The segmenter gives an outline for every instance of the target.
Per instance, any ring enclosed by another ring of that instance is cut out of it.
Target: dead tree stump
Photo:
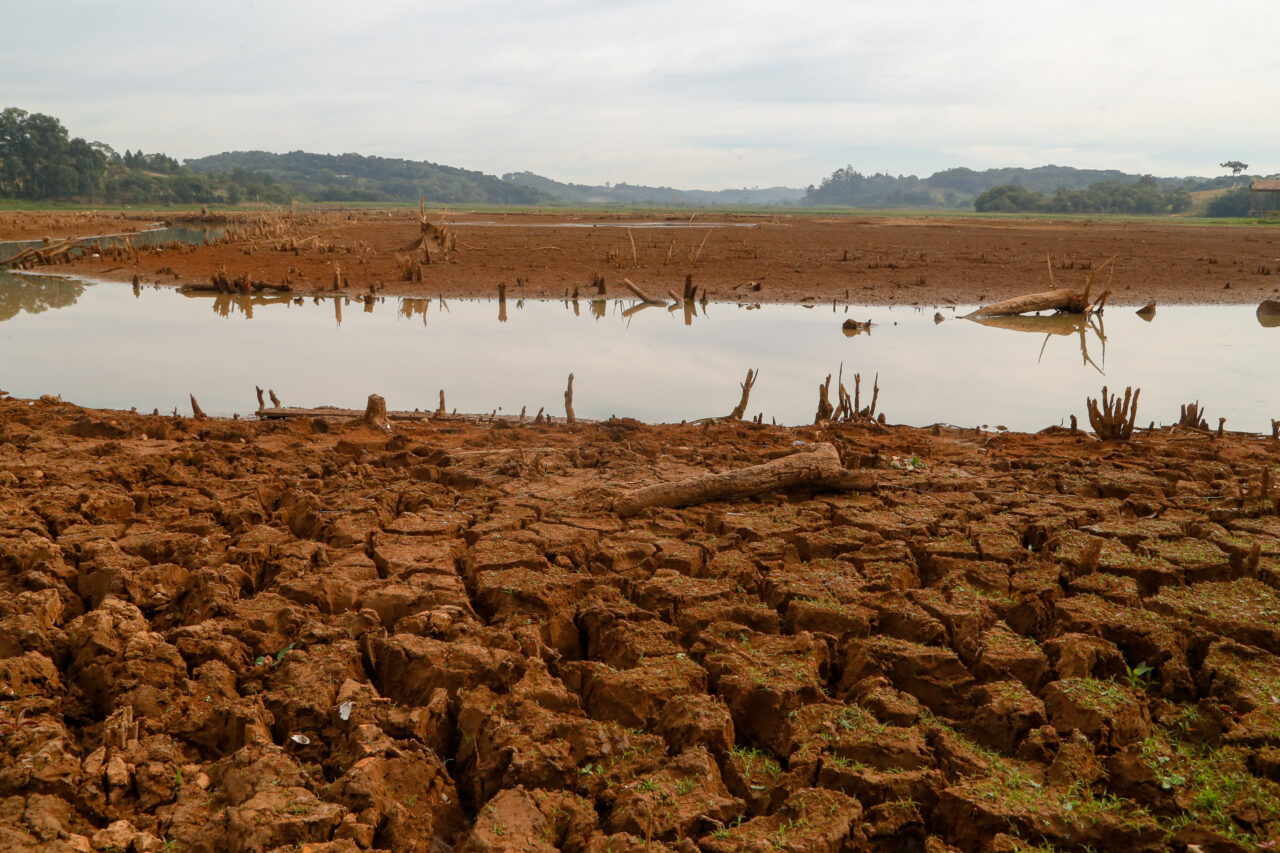
[[[818,405],[814,423],[818,424],[830,421],[834,413],[834,409],[829,399],[829,392],[832,376],[828,375],[824,383],[821,383],[818,387],[819,394]]]
[[[207,419],[207,415],[202,410],[193,394],[190,394],[190,400],[193,412],[193,417],[197,420],[203,420]]]
[[[576,421],[573,405],[573,387],[574,375],[572,372],[568,377],[567,387],[564,396],[567,423],[573,425]]]
[[[385,399],[378,394],[371,394],[368,399],[366,411],[360,420],[364,425],[379,429],[389,430],[391,428],[387,416]]]
[[[1198,400],[1193,403],[1184,404],[1180,406],[1180,414],[1178,425],[1184,427],[1188,427],[1200,429],[1207,429],[1207,424],[1203,417],[1203,412]]]

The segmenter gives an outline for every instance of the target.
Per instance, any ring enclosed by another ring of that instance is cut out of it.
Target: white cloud
[[[102,14],[98,3],[54,1],[8,13],[8,24],[26,35],[0,54],[7,104],[59,116],[74,135],[191,158],[230,149],[346,151],[424,159],[496,173],[525,169],[576,182],[624,181],[697,187],[815,183],[838,166],[924,175],[949,166],[1037,165],[1045,162],[1172,174],[1212,174],[1227,157],[1240,157],[1260,171],[1280,170],[1273,149],[1280,123],[1268,82],[1280,76],[1274,45],[1280,9],[1270,2],[1187,3],[902,2],[887,4],[836,2],[507,2],[225,2],[211,6],[137,1],[123,14]],[[92,20],[93,26],[65,27],[67,20]]]

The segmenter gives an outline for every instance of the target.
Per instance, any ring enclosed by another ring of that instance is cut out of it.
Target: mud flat
[[[394,423],[389,432],[350,419],[204,420],[93,410],[48,398],[0,401],[0,846],[7,850],[422,850],[704,851],[1259,850],[1280,841],[1280,441],[1176,427],[1110,443],[1063,429],[1040,435],[848,425],[786,429],[724,421],[693,425],[487,423],[452,419]],[[618,516],[614,499],[648,486],[766,463],[827,444],[857,477],[852,489],[778,492]]]
[[[1114,258],[1099,283],[1113,290],[1110,305],[1256,303],[1280,293],[1280,230],[1262,226],[1212,226],[1186,223],[942,217],[921,218],[679,214],[620,216],[571,212],[507,215],[428,212],[425,224],[418,212],[404,209],[184,216],[158,212],[154,217],[176,225],[231,225],[232,235],[211,245],[140,248],[137,252],[91,255],[46,269],[84,276],[205,287],[220,273],[237,287],[286,285],[296,294],[334,292],[412,296],[495,296],[501,282],[509,298],[562,298],[578,291],[585,298],[596,293],[601,278],[608,296],[630,296],[622,281],[625,277],[658,299],[683,293],[687,275],[701,296],[717,301],[801,302],[937,306],[986,303],[1046,288],[1048,258],[1059,285],[1078,287],[1093,269]],[[120,221],[82,214],[0,214],[0,239],[115,233]]]

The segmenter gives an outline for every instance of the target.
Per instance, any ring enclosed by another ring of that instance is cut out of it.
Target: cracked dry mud
[[[1252,436],[1156,431],[1121,445],[1063,432],[1035,436],[952,430],[757,427],[745,424],[521,426],[457,421],[399,425],[390,434],[352,423],[206,421],[89,410],[46,398],[0,402],[0,847],[6,850],[653,851],[1251,850],[1273,848],[1280,839],[1280,531],[1274,492],[1280,443]],[[877,471],[872,492],[779,494],[618,518],[610,498],[643,484],[763,462],[822,440],[836,443],[845,465]],[[894,454],[916,454],[926,468],[906,473],[887,464]]]

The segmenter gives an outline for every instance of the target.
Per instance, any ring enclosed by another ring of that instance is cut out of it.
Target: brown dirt
[[[137,850],[797,851],[1000,850],[1249,850],[1280,844],[1280,515],[1280,442],[1168,430],[1113,444],[1065,431],[1036,436],[951,430],[638,425],[634,422],[541,426],[445,421],[373,429],[355,422],[198,420],[96,411],[48,399],[0,401],[0,846],[7,850]],[[667,479],[763,462],[817,441],[835,442],[846,466],[875,470],[872,493],[791,493],[620,518],[607,508],[620,492]],[[914,453],[925,468],[901,472],[888,461]]]
[[[1113,288],[1112,304],[1177,303],[1256,303],[1280,293],[1280,230],[1266,226],[1204,226],[1177,222],[1067,221],[948,217],[932,218],[695,215],[692,228],[618,228],[643,221],[688,223],[687,214],[642,217],[568,212],[551,214],[432,214],[432,221],[505,223],[517,227],[457,226],[457,250],[446,253],[435,247],[430,265],[414,247],[421,235],[417,210],[232,215],[241,229],[231,243],[181,250],[145,250],[136,256],[86,259],[48,269],[54,272],[165,284],[204,284],[222,268],[233,279],[288,285],[300,294],[332,291],[336,270],[347,293],[495,297],[499,283],[506,283],[508,298],[563,298],[577,290],[584,298],[594,293],[593,276],[604,276],[610,296],[625,295],[624,276],[657,298],[682,292],[686,275],[713,300],[933,305],[982,303],[1051,288],[1045,259],[1051,257],[1058,286],[1082,286],[1091,270],[1114,258],[1097,285]],[[122,222],[111,215],[12,213],[0,217],[0,239],[120,230]],[[755,227],[709,227],[725,223]],[[562,227],[567,223],[600,227]]]

